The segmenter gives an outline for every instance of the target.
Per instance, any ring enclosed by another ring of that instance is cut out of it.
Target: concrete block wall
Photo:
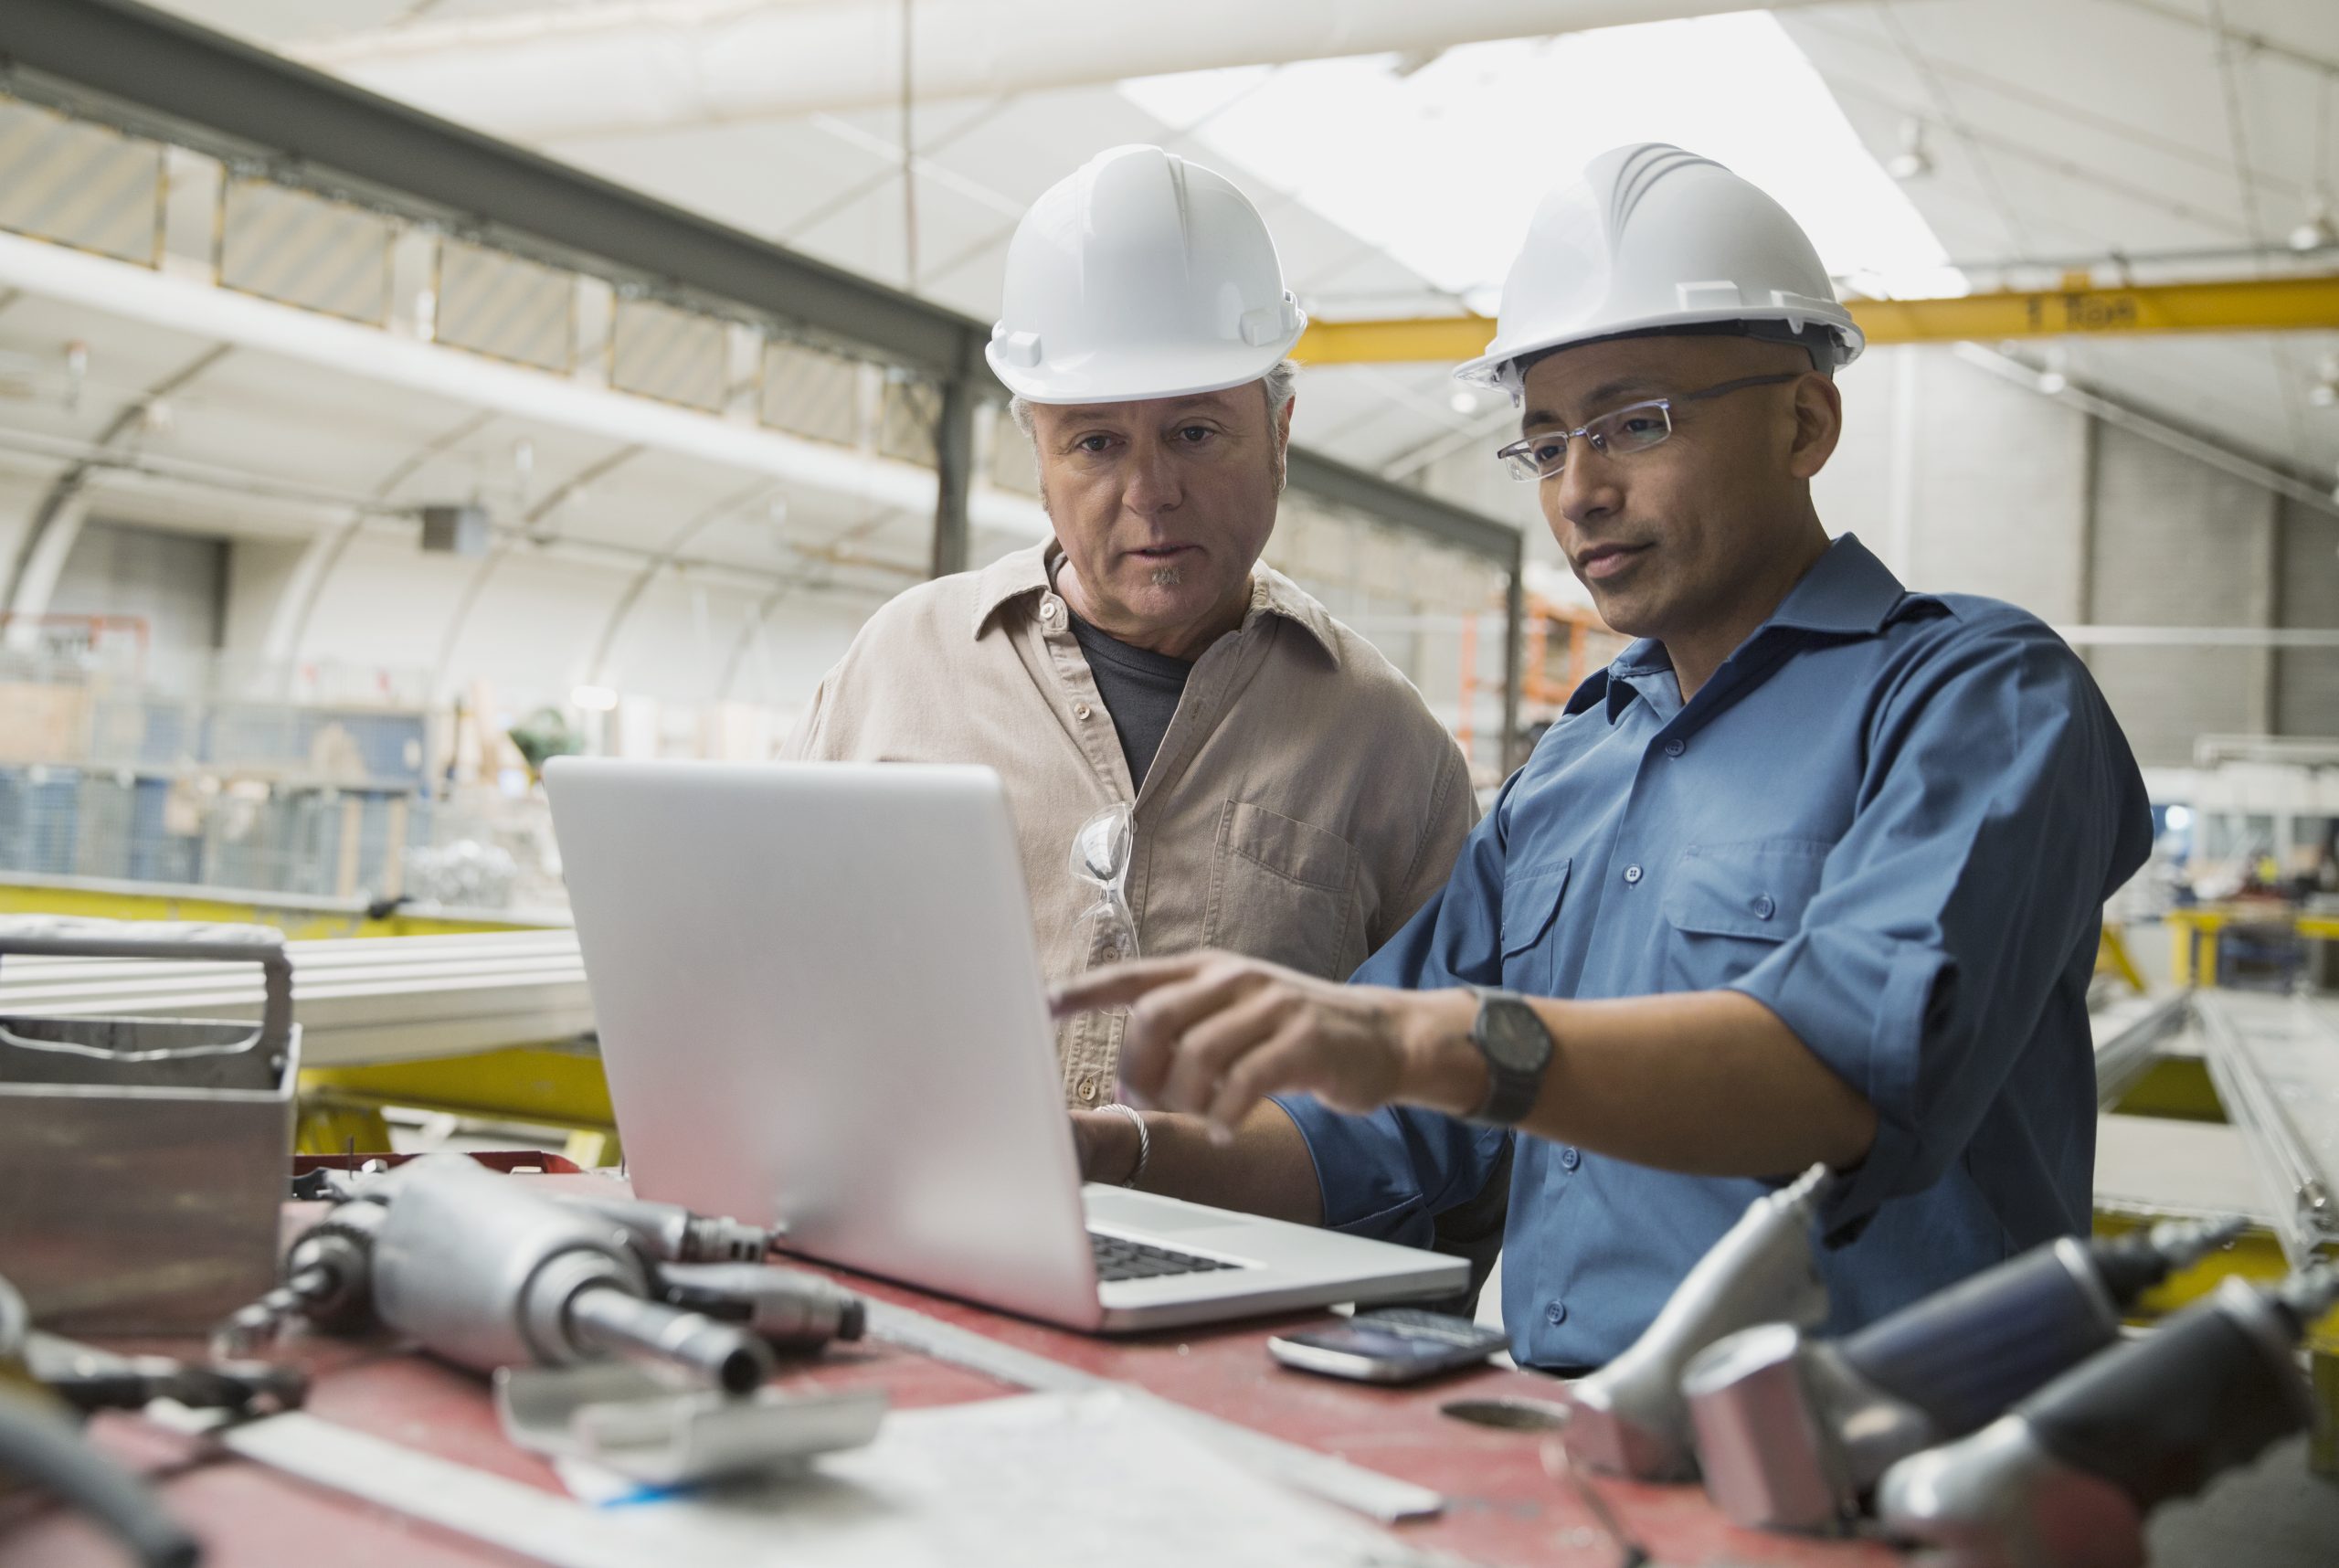
[[[2339,630],[2339,519],[2310,509],[2294,501],[2283,502],[2277,523],[2277,568],[2274,596],[2280,625]],[[2282,650],[2274,655],[2273,720],[2280,734],[2339,736],[2339,649]]]
[[[2339,627],[2339,519],[2278,498],[2260,486],[2003,379],[1942,346],[1875,349],[1843,375],[1847,426],[1843,445],[1814,490],[1830,530],[1857,532],[1913,588],[1984,593],[2018,604],[2057,626]],[[2145,765],[2189,764],[2194,736],[2206,733],[2339,734],[2339,650],[2283,652],[2248,648],[2085,646],[2081,650]]]
[[[2094,615],[2097,623],[2153,626],[2259,627],[2274,625],[2273,578],[2276,497],[2261,488],[2122,430],[2099,429],[2092,557]],[[2195,737],[2205,733],[2260,733],[2271,728],[2272,654],[2266,648],[2107,647],[2090,650],[2090,662],[2145,765],[2189,764]]]

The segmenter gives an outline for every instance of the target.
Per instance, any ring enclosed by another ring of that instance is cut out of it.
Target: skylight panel
[[[1195,148],[1287,194],[1477,311],[1493,312],[1502,279],[1543,194],[1595,154],[1625,142],[1667,141],[1715,158],[1774,194],[1809,232],[1826,267],[1860,293],[1913,295],[1963,291],[1925,219],[1864,145],[1815,69],[1769,13],[1752,12],[1454,48],[1425,64],[1384,55],[1127,79],[1120,90],[1139,108],[1189,134]]]

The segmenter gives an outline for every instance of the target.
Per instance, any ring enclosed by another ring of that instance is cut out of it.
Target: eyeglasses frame
[[[1540,481],[1555,477],[1565,471],[1568,450],[1581,439],[1605,456],[1610,438],[1594,429],[1637,411],[1655,408],[1662,412],[1667,429],[1664,434],[1632,451],[1648,450],[1668,439],[1674,430],[1672,406],[1719,397],[1740,390],[1795,381],[1810,372],[1791,372],[1739,378],[1691,392],[1636,401],[1602,414],[1571,430],[1540,432],[1522,438],[1498,450],[1494,455],[1515,479]],[[1556,439],[1562,442],[1560,462],[1548,470],[1539,470],[1531,475],[1519,473],[1512,460],[1526,458],[1526,448]]]

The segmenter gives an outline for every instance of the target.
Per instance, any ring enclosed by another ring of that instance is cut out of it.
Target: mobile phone
[[[1416,1309],[1392,1308],[1358,1314],[1343,1323],[1267,1340],[1269,1352],[1281,1364],[1320,1374],[1385,1384],[1406,1383],[1482,1362],[1508,1343],[1505,1331],[1460,1318]]]

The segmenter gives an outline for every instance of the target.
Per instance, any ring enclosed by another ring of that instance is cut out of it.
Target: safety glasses
[[[1124,893],[1134,846],[1133,815],[1128,803],[1117,803],[1089,819],[1076,831],[1071,846],[1069,870],[1074,880],[1088,885],[1092,891],[1089,903],[1077,917],[1086,968],[1133,959],[1139,956],[1136,922]]]
[[[1573,429],[1534,433],[1498,450],[1496,455],[1514,480],[1531,481],[1553,477],[1564,470],[1572,443],[1581,439],[1603,455],[1628,454],[1647,450],[1667,440],[1674,430],[1673,410],[1676,406],[1720,397],[1739,390],[1799,380],[1803,372],[1776,374],[1736,379],[1697,391],[1633,403],[1600,416]]]

